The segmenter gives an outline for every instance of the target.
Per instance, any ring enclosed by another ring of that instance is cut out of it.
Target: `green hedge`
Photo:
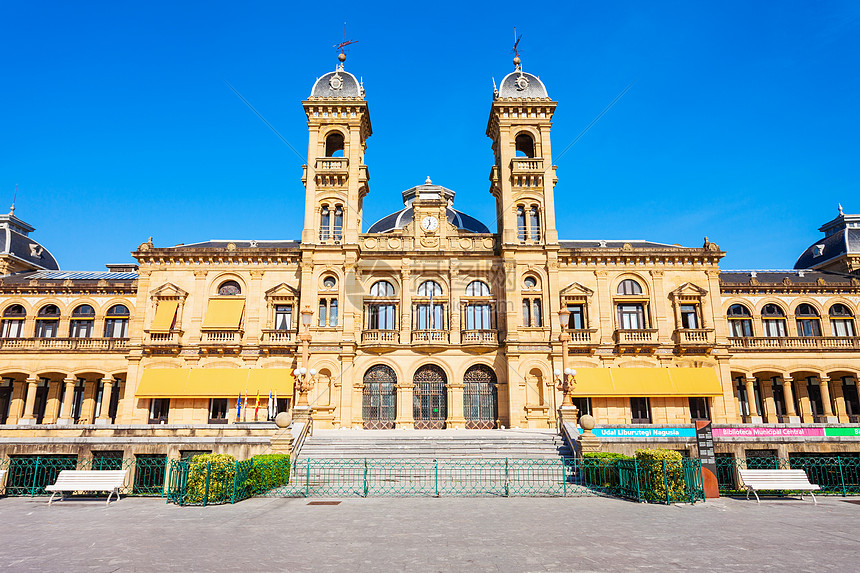
[[[612,489],[620,485],[619,471],[616,463],[622,460],[629,460],[634,458],[619,453],[609,452],[590,452],[583,454],[583,460],[585,479],[587,485],[593,487]]]
[[[683,499],[686,495],[686,485],[683,472],[682,454],[674,450],[662,449],[640,449],[635,451],[635,456],[638,463],[640,487],[645,498],[649,501],[667,501],[667,486],[668,488],[668,500]]]
[[[236,460],[233,456],[226,454],[202,454],[193,457],[190,463],[187,486],[186,503],[196,504],[201,503],[223,503],[231,500],[233,492]],[[208,493],[206,487],[207,477],[208,471]]]
[[[252,457],[253,465],[245,485],[249,489],[252,494],[262,493],[288,484],[290,473],[290,456],[283,454],[263,454]]]

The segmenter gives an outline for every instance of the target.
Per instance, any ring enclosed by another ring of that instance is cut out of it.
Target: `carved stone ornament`
[[[816,282],[817,285],[820,286],[826,286],[826,281],[822,278],[818,278]]]
[[[339,90],[343,88],[343,80],[339,74],[336,73],[330,78],[329,83],[331,90]]]
[[[622,250],[625,251],[633,251],[633,248],[631,244],[626,242],[625,242],[622,247]]]
[[[236,251],[237,247],[235,243],[231,242],[229,242],[226,247],[228,251]]]
[[[529,82],[528,78],[524,75],[520,74],[518,78],[516,79],[515,83],[517,91],[522,91],[526,90],[529,86]]]
[[[788,286],[793,284],[789,277],[785,277],[782,282],[784,286],[785,285]]]
[[[756,277],[751,277],[749,281],[749,285],[755,286],[760,284]]]

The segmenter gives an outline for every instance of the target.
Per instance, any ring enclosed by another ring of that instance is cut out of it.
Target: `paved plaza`
[[[106,508],[103,501],[73,499],[48,507],[46,498],[0,498],[0,569],[16,571],[149,571],[161,570],[348,571],[581,571],[667,570],[776,571],[856,571],[860,565],[860,505],[835,497],[822,499],[816,507],[810,500],[776,499],[759,503],[730,499],[678,506],[649,505],[608,498],[489,498],[343,499],[339,505],[309,505],[314,499],[255,498],[235,505],[180,508],[158,499],[124,498]]]

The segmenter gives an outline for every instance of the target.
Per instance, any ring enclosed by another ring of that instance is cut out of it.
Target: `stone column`
[[[19,425],[36,425],[36,420],[34,414],[37,386],[39,382],[39,378],[29,378],[26,380],[27,384],[27,390],[23,415],[18,422]]]
[[[109,412],[110,405],[114,381],[111,377],[107,377],[101,380],[104,386],[102,396],[100,412],[98,417],[95,421],[96,424],[101,425],[106,425],[111,423]]]
[[[762,397],[763,407],[765,416],[764,416],[768,423],[773,423],[777,422],[777,417],[774,398],[772,388],[772,381],[768,380],[760,382],[760,389]]]
[[[17,424],[23,414],[25,398],[26,398],[26,382],[15,380],[12,381],[12,389],[9,412],[7,419],[7,424]]]
[[[835,386],[831,388],[831,392],[835,407],[834,415],[838,418],[840,423],[849,423],[842,384],[841,385],[842,380],[840,379],[836,381]]]
[[[787,415],[788,423],[800,423],[800,418],[795,409],[794,398],[790,379],[783,378],[782,381],[785,404]]]
[[[62,418],[58,419],[57,423],[63,425],[73,424],[74,420],[72,416],[73,403],[75,386],[77,381],[74,377],[70,377],[63,380],[65,384],[65,391],[62,408]]]
[[[820,388],[823,410],[823,415],[826,423],[838,423],[838,418],[833,413],[829,386],[830,378],[823,375],[820,379]]]
[[[81,411],[79,419],[82,424],[90,424],[94,423],[95,402],[97,382],[84,380],[84,391]]]
[[[413,404],[413,398],[415,385],[411,382],[401,382],[396,384],[397,394],[397,408],[395,420],[395,428],[399,428],[414,429]]]
[[[43,419],[43,423],[48,424],[54,424],[57,422],[59,407],[59,397],[62,383],[52,381],[48,383],[48,391],[46,401],[46,405],[45,414]]]
[[[762,418],[758,410],[755,398],[754,384],[758,380],[755,378],[746,377],[745,380],[745,384],[749,413],[749,423],[762,423]]]
[[[801,411],[797,413],[801,417],[801,422],[808,423],[813,423],[813,419],[810,402],[806,388],[807,381],[805,377],[791,379],[796,383],[797,396]]]
[[[465,385],[460,382],[449,383],[447,384],[448,394],[448,401],[446,427],[450,429],[465,429],[464,406],[464,391]]]

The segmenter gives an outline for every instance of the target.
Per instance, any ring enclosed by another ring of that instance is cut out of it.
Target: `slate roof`
[[[210,240],[194,243],[177,245],[172,247],[166,247],[169,249],[179,250],[226,249],[228,244],[232,243],[239,249],[251,249],[253,248],[265,250],[284,249],[299,249],[301,245],[300,241],[292,240],[274,240],[270,241],[262,240],[258,241],[250,240]]]
[[[546,88],[540,79],[535,75],[517,70],[506,75],[499,86],[498,95],[499,98],[549,98]]]
[[[3,283],[24,283],[31,280],[52,281],[63,281],[67,280],[78,281],[97,281],[101,280],[114,281],[134,281],[139,277],[137,272],[84,271],[83,271],[39,270],[13,274],[2,277]]]
[[[847,254],[860,254],[860,228],[844,228],[831,235],[824,237],[808,247],[800,256],[795,264],[794,269],[812,268],[837,257]]]
[[[662,250],[671,249],[689,249],[689,247],[683,247],[679,245],[675,245],[641,240],[560,240],[559,244],[561,248],[574,249],[595,249],[599,248],[616,249],[621,249],[626,244],[630,244],[633,249],[658,249]]]
[[[373,224],[368,231],[370,233],[383,233],[402,228],[414,220],[414,210],[411,205],[399,211],[386,216]],[[471,216],[456,210],[448,206],[446,210],[447,221],[459,229],[467,232],[488,234],[492,232],[483,223]]]
[[[364,98],[364,91],[359,82],[355,76],[339,67],[336,71],[328,73],[317,79],[312,88],[310,97],[339,98]]]
[[[37,267],[48,269],[59,269],[59,265],[50,251],[38,242],[31,238],[11,228],[12,226],[8,225],[0,230],[0,253],[11,255],[28,263]]]
[[[782,283],[787,278],[794,284],[806,284],[811,285],[818,284],[820,278],[827,284],[850,284],[856,277],[845,274],[826,271],[820,271],[797,269],[799,270],[742,270],[720,271],[720,283],[726,285],[748,285],[754,274],[757,282],[765,284],[773,284]]]

